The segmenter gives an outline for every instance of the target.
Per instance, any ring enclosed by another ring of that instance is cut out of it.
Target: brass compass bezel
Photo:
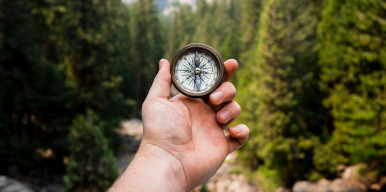
[[[201,98],[208,97],[210,93],[214,91],[223,83],[225,74],[225,69],[223,60],[220,54],[215,50],[211,47],[205,44],[197,43],[193,43],[185,46],[178,51],[175,55],[172,61],[170,70],[172,82],[175,87],[178,91],[186,96],[194,98]],[[181,56],[185,55],[186,53],[197,50],[205,52],[211,55],[214,59],[216,65],[217,65],[219,73],[217,79],[210,89],[207,90],[203,92],[192,92],[185,89],[179,84],[176,78],[175,69],[177,62],[183,57]]]

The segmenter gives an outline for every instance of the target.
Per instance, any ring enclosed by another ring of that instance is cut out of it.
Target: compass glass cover
[[[202,50],[198,49],[196,50],[192,50],[186,53],[180,57],[175,66],[175,76],[178,83],[182,88],[190,92],[201,93],[206,91],[213,87],[217,80],[219,75],[219,70],[216,64],[215,60],[212,55]]]

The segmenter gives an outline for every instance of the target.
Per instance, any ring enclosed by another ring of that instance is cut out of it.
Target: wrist
[[[110,191],[188,191],[186,178],[184,172],[183,167],[180,161],[172,155],[158,146],[142,141],[139,149],[135,157],[126,170],[109,190]]]
[[[136,158],[140,159],[147,163],[146,166],[149,167],[149,172],[152,176],[157,178],[159,182],[156,189],[159,190],[163,188],[167,191],[188,191],[188,187],[187,182],[182,163],[174,156],[172,154],[158,146],[145,141],[142,141],[141,145],[136,156]]]

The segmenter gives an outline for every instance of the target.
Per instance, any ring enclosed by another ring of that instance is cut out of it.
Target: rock
[[[378,183],[380,186],[380,190],[378,191],[386,191],[386,176],[381,176],[378,182]]]
[[[272,192],[290,192],[290,190],[283,187],[280,187],[276,189]]]
[[[375,183],[371,185],[370,188],[371,190],[380,191],[381,189],[381,185],[377,183]]]
[[[51,184],[47,185],[48,186],[42,188],[41,190],[40,188],[40,192],[59,192],[64,190],[64,187],[62,185],[54,184]]]
[[[141,120],[137,119],[133,119],[126,121],[122,121],[119,129],[115,130],[121,135],[122,141],[122,147],[117,156],[117,162],[119,169],[120,174],[124,172],[124,171],[128,166],[134,157],[139,147],[143,133],[143,125]]]
[[[23,184],[15,180],[9,178],[5,176],[0,176],[0,191],[3,192],[33,192],[33,190],[32,190]]]
[[[296,182],[294,186],[293,187],[293,192],[311,192],[315,191],[322,192],[327,192],[329,188],[330,184],[330,181],[326,180],[327,179],[323,179],[316,183],[307,181],[302,181]]]
[[[346,180],[351,180],[353,179],[358,180],[360,177],[359,171],[366,168],[366,165],[364,164],[359,164],[351,166],[350,166],[346,168],[342,174],[342,178]]]
[[[346,180],[348,179],[344,179],[338,178],[340,179],[335,179],[331,184],[329,189],[333,192],[365,192],[366,190],[366,186],[358,181],[354,179]]]
[[[340,178],[344,172],[346,168],[346,165],[342,164],[339,164],[337,167],[337,174]]]
[[[332,182],[326,179],[322,179],[320,180],[319,180],[317,184],[320,190],[321,189],[328,189],[330,187],[331,183]]]
[[[235,160],[236,152],[234,152],[229,155],[227,159],[222,165],[214,176],[207,182],[206,187],[207,190],[213,192],[256,192],[260,191],[256,184],[248,182],[248,179],[241,173],[235,173],[231,171],[239,168]],[[198,187],[192,191],[197,192],[201,190],[201,187]]]
[[[118,133],[122,135],[125,135],[134,137],[138,140],[141,140],[143,133],[143,125],[141,120],[137,119],[132,119],[128,121],[125,121],[121,122],[121,128],[117,130]]]
[[[379,180],[379,184],[382,186],[386,186],[386,176],[381,176],[381,178]]]
[[[215,191],[216,190],[216,186],[215,183],[211,182],[206,185],[206,186],[209,191]]]

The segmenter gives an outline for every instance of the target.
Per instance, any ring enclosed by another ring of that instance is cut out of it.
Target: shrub
[[[104,124],[95,113],[90,110],[88,110],[86,115],[78,115],[74,120],[69,133],[69,144],[70,154],[69,161],[67,165],[67,173],[64,177],[64,181],[66,186],[65,191],[105,191],[112,183],[118,174],[115,160],[112,152],[108,147],[108,143],[106,138],[103,134],[103,130]]]

